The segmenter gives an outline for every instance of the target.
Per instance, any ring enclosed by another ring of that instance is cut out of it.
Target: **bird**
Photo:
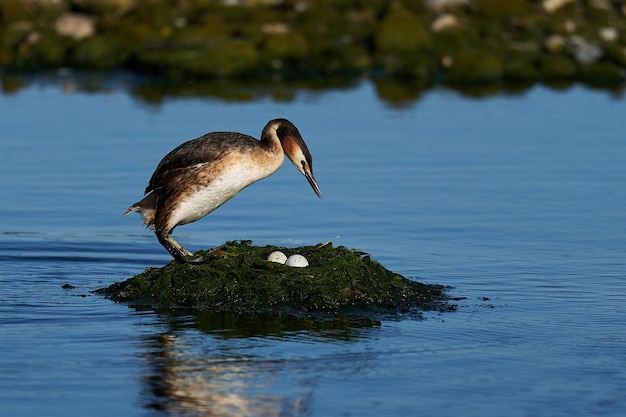
[[[322,193],[313,173],[312,156],[297,127],[287,119],[279,118],[268,121],[262,131],[260,140],[245,134],[233,132],[212,132],[180,144],[162,158],[151,177],[145,190],[143,198],[129,207],[123,215],[135,212],[140,214],[145,225],[154,232],[159,242],[178,263],[203,263],[204,259],[197,257],[172,238],[171,234],[176,227],[197,221],[218,208],[248,186],[276,172],[283,163],[286,155],[300,173],[304,175],[316,195],[321,199]]]

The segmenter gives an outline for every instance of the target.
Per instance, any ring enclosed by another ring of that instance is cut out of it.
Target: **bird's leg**
[[[170,254],[175,260],[181,263],[187,263],[187,256],[191,255],[189,251],[188,251],[175,241],[170,235],[166,235],[161,232],[155,231],[158,240],[162,245]]]
[[[193,258],[193,254],[185,248],[172,238],[169,234],[165,235],[161,232],[157,231],[155,233],[158,240],[177,262],[184,263],[201,263],[204,261],[202,257]]]

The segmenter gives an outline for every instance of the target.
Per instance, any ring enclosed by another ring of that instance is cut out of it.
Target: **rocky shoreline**
[[[277,77],[292,79],[315,79],[337,76],[408,80],[424,88],[435,83],[453,85],[479,85],[581,81],[593,85],[615,87],[623,85],[626,77],[626,1],[584,0],[365,0],[325,1],[303,0],[197,0],[3,0],[0,4],[0,67],[7,71],[47,71],[62,68],[86,70],[129,70],[140,74],[163,75],[173,79],[270,79]]]

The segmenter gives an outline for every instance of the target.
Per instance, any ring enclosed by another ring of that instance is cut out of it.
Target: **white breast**
[[[184,197],[172,214],[168,224],[170,230],[177,226],[182,225],[196,221],[210,213],[219,207],[249,185],[270,175],[278,169],[284,160],[284,156],[270,166],[261,164],[251,158],[239,159],[236,165],[232,165],[222,171],[205,187],[200,188]]]

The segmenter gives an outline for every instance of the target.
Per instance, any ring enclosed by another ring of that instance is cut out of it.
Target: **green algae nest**
[[[117,283],[97,291],[117,302],[126,302],[135,307],[146,306],[153,308],[193,308],[205,311],[255,312],[351,312],[358,311],[382,313],[408,312],[416,309],[445,311],[453,308],[446,303],[444,287],[416,282],[388,270],[365,253],[330,244],[295,248],[263,247],[253,246],[250,241],[228,242],[212,251],[200,251],[206,262],[198,265],[171,263],[161,268],[151,268],[123,282]],[[310,267],[296,268],[267,261],[267,256],[274,250],[282,250],[287,256],[297,253],[305,255],[309,261]]]

